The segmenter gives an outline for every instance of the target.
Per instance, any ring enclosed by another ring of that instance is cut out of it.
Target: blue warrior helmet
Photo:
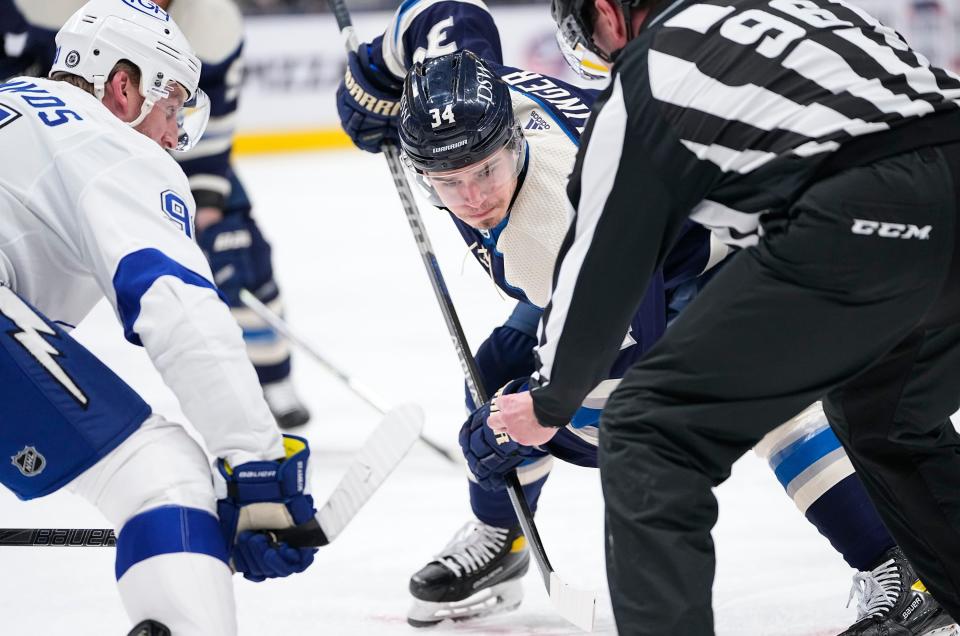
[[[484,62],[470,51],[459,51],[415,65],[406,78],[400,110],[399,137],[405,165],[415,174],[435,205],[449,207],[460,199],[455,186],[481,178],[494,185],[517,176],[523,166],[524,140],[514,116],[510,90],[504,82],[494,74]]]

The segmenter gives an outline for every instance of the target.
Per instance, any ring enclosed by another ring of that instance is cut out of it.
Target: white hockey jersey
[[[21,77],[0,85],[0,145],[5,159],[0,164],[0,280],[50,318],[67,328],[77,324],[103,295],[107,297],[122,322],[127,339],[144,347],[163,378],[180,400],[183,411],[204,437],[211,454],[228,459],[234,465],[253,460],[283,457],[281,437],[264,400],[254,370],[247,358],[240,330],[216,291],[208,265],[194,241],[194,203],[186,177],[176,162],[156,143],[119,120],[91,95],[68,83]]]

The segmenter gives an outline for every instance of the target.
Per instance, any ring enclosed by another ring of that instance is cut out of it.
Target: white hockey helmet
[[[156,102],[167,97],[174,82],[183,87],[188,95],[178,116],[179,131],[178,150],[189,150],[201,136],[209,115],[209,100],[199,87],[201,64],[183,33],[166,12],[150,0],[91,0],[69,18],[56,36],[57,51],[50,73],[64,72],[80,76],[94,85],[95,96],[102,101],[105,91],[104,87],[114,66],[122,59],[137,65],[141,73],[139,92],[145,98],[139,117],[129,123],[133,127],[141,123]]]

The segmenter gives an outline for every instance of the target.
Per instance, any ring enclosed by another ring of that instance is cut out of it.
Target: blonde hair
[[[94,94],[94,87],[92,83],[80,76],[62,71],[58,71],[49,77],[53,80],[66,82],[79,88],[92,95]],[[117,72],[122,71],[126,72],[130,78],[132,83],[139,88],[141,77],[140,69],[133,63],[127,60],[121,59],[115,65],[108,76],[107,83],[111,81]]]

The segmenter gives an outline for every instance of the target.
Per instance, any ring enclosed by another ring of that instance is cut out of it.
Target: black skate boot
[[[475,520],[465,525],[439,555],[411,577],[409,588],[415,600],[408,614],[408,623],[416,628],[434,625],[444,620],[463,620],[515,609],[523,599],[522,578],[529,568],[529,553],[520,526],[509,529],[497,528]]]
[[[291,379],[288,377],[278,381],[262,385],[265,400],[279,427],[283,429],[288,429],[304,425],[310,421],[310,413],[300,399],[295,390]]]
[[[898,546],[885,553],[879,565],[869,572],[860,572],[855,575],[850,599],[859,594],[857,622],[839,636],[954,636],[958,634],[956,623],[929,593]]]
[[[160,623],[153,620],[146,620],[135,626],[128,636],[171,636],[171,633],[167,627]]]

